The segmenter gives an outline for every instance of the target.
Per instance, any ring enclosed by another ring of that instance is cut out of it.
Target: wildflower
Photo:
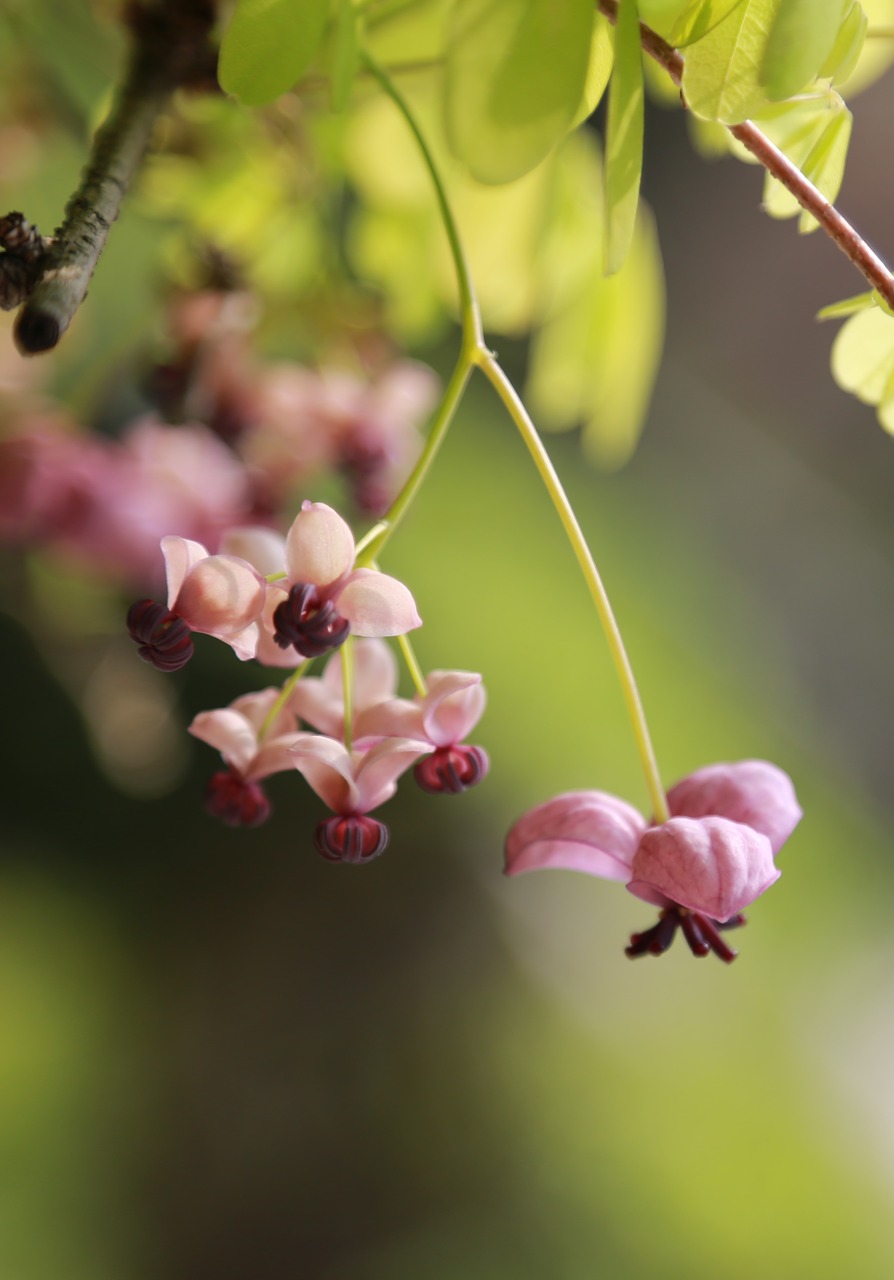
[[[295,714],[287,707],[282,708],[267,725],[267,720],[281,694],[279,689],[270,688],[237,698],[229,707],[200,713],[192,721],[188,731],[219,751],[228,768],[212,776],[206,794],[206,809],[231,826],[258,826],[270,816],[270,803],[259,783],[264,777],[293,768],[293,763],[289,750],[299,737]]]
[[[315,792],[333,811],[334,816],[320,822],[316,829],[314,842],[318,853],[331,862],[366,863],[383,852],[388,842],[388,828],[368,814],[393,796],[400,776],[419,756],[424,749],[414,740],[392,738],[382,740],[364,748],[349,749],[341,742],[327,736],[301,733],[289,750],[294,764]]]
[[[600,791],[567,792],[528,812],[511,828],[506,843],[506,874],[547,867],[566,868],[625,882],[629,892],[661,908],[659,923],[650,931],[633,935],[627,955],[659,954],[668,948],[679,925],[695,955],[712,950],[727,962],[736,956],[720,937],[717,929],[745,923],[741,911],[780,877],[772,859],[800,821],[801,813],[789,776],[770,763],[756,760],[709,766],[685,778],[667,793],[670,819],[650,826],[630,804]]]

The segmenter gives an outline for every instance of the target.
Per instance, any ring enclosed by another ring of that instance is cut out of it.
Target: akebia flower
[[[270,804],[260,784],[261,780],[275,773],[292,769],[293,761],[289,751],[300,736],[294,714],[286,705],[267,723],[282,692],[274,687],[237,698],[229,707],[200,713],[192,721],[188,732],[218,750],[228,768],[211,777],[206,794],[206,809],[231,826],[258,826],[270,815]]]
[[[138,602],[128,611],[127,626],[142,658],[162,670],[171,671],[185,665],[194,652],[189,632],[207,633],[229,644],[241,660],[255,656],[259,633],[257,621],[266,601],[266,581],[247,561],[231,555],[210,555],[204,546],[188,539],[170,536],[161,540],[167,575],[167,608],[149,599]]]
[[[457,794],[478,783],[488,772],[489,760],[484,748],[462,741],[479,721],[485,709],[486,695],[480,673],[441,670],[431,672],[427,678],[428,693],[413,700],[395,699],[384,701],[368,713],[363,721],[366,733],[415,738],[428,745],[426,755],[414,766],[414,777],[418,785],[428,793]]]
[[[317,851],[330,862],[366,863],[383,852],[388,842],[388,828],[368,814],[394,795],[399,776],[413,764],[426,748],[416,741],[398,738],[384,739],[366,748],[349,750],[342,742],[323,735],[301,733],[289,750],[293,763],[316,793],[334,812],[334,816],[317,824],[314,842]]]
[[[736,956],[717,932],[745,922],[740,912],[780,877],[773,858],[799,822],[801,813],[790,778],[781,770],[763,760],[709,766],[687,777],[668,791],[669,820],[651,825],[628,803],[601,791],[567,792],[526,813],[510,830],[506,843],[506,872],[510,875],[541,868],[565,868],[624,882],[631,893],[661,908],[658,924],[647,932],[633,935],[627,955],[659,954],[669,947],[679,925],[695,955],[703,955],[712,950],[727,962]]]

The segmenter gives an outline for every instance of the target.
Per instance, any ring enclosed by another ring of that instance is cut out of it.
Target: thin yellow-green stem
[[[291,674],[285,682],[278,696],[265,717],[258,732],[258,741],[262,742],[280,713],[286,704],[292,692],[311,664],[312,659],[308,658]]]
[[[413,648],[408,636],[404,634],[397,637],[405,663],[418,694],[424,698],[428,691],[427,685]]]
[[[655,822],[664,822],[670,816],[644,712],[630,662],[604,585],[570,502],[540,437],[516,390],[494,356],[482,353],[479,366],[496,391],[519,431],[568,537],[600,619],[623,691],[650,797]]]

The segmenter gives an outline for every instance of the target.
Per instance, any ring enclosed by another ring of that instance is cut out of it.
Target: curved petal
[[[281,534],[269,528],[261,527],[240,526],[226,530],[221,537],[219,549],[221,553],[236,556],[246,561],[265,577],[274,574],[285,574],[285,541]]]
[[[460,671],[433,671],[428,677],[428,693],[423,701],[423,722],[427,738],[436,746],[446,746],[463,741],[482,717],[486,704],[486,694],[480,674]]]
[[[223,639],[236,636],[253,622],[260,614],[265,601],[266,583],[251,566],[235,557],[217,555],[204,558],[190,569],[177,596],[175,612],[194,630],[214,635]]]
[[[253,622],[249,626],[234,634],[218,634],[217,636],[232,648],[238,658],[242,661],[255,659],[261,632],[257,623]]]
[[[353,691],[355,711],[360,712],[392,697],[396,693],[398,682],[398,665],[392,646],[377,638],[358,638],[353,646],[354,662],[354,684]],[[339,665],[338,678],[341,674]]]
[[[377,637],[401,635],[422,625],[411,593],[405,585],[393,577],[371,569],[358,569],[349,575],[343,587],[332,597],[332,601],[341,616],[350,621],[353,633],[363,637]]]
[[[356,779],[359,795],[359,812],[366,813],[378,807],[392,796],[396,790],[398,778],[417,760],[428,752],[428,746],[418,741],[392,738],[384,740],[363,753],[356,770]]]
[[[241,714],[258,734],[272,709],[283,691],[275,686],[243,695],[231,702],[231,708]],[[294,732],[296,728],[295,714],[286,705],[280,709],[265,735],[265,740],[271,740],[286,733]]]
[[[290,705],[295,714],[304,722],[311,725],[321,733],[335,739],[342,740],[344,736],[344,705],[341,686],[335,687],[324,675],[320,677],[305,677],[299,681],[290,698]],[[326,669],[332,665],[331,660]]]
[[[723,923],[756,899],[779,877],[768,838],[750,826],[720,817],[709,816],[702,818],[675,817],[644,832],[633,860],[629,891],[653,903],[655,890],[678,904]]]
[[[768,838],[775,855],[795,829],[802,815],[791,780],[786,773],[771,763],[760,760],[747,760],[730,764],[715,764],[697,771],[678,783],[668,792],[667,799],[672,816],[699,818],[711,815],[720,816],[751,827]]]
[[[195,541],[175,536],[166,536],[161,539],[160,544],[165,563],[167,587],[167,608],[173,610],[184,582],[191,569],[201,561],[209,557],[209,553],[203,545]]]
[[[195,716],[188,730],[193,735],[218,750],[226,763],[244,778],[257,752],[257,738],[255,729],[239,711],[230,707],[200,713]]]
[[[528,812],[514,824],[507,837],[505,848],[505,872],[509,875],[532,870],[550,868],[570,869],[613,880],[629,880],[631,864],[646,826],[644,819],[632,806],[612,795],[597,791],[580,791],[562,794]]]
[[[354,559],[354,538],[349,526],[331,507],[322,503],[304,502],[301,510],[293,522],[286,537],[285,558],[289,583],[310,583],[323,588],[337,581],[352,568]]]
[[[259,621],[259,637],[255,658],[261,665],[277,668],[297,668],[306,660],[292,645],[284,649],[277,644],[273,638],[274,632],[273,614],[280,603],[287,599],[288,593],[284,588],[275,583],[267,583],[265,601]]]
[[[355,732],[358,737],[374,736],[392,738],[413,738],[424,744],[426,751],[430,751],[431,746],[426,737],[423,725],[422,709],[419,703],[398,697],[392,697],[364,710],[358,714],[355,723]]]
[[[295,767],[295,760],[291,749],[298,744],[299,735],[298,731],[282,735],[265,742],[256,755],[247,774],[247,780],[258,781],[275,773],[286,771]]]
[[[333,812],[347,816],[359,812],[359,794],[354,779],[354,761],[344,744],[326,736],[307,733],[299,733],[289,751],[293,764],[303,775],[313,790]]]

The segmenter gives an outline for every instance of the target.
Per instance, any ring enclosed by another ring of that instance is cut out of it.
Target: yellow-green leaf
[[[843,319],[874,306],[874,291],[868,291],[828,305],[822,308],[817,314],[817,320],[824,321],[830,319]]]
[[[760,68],[760,79],[771,99],[780,100],[792,96],[815,78],[835,45],[844,17],[846,0],[779,0],[779,5],[766,43]]]
[[[290,88],[311,64],[320,47],[329,10],[329,0],[240,0],[222,39],[218,71],[221,88],[248,106],[260,106],[272,101]]]
[[[456,0],[448,30],[445,99],[447,134],[451,149],[479,181],[493,184],[511,181],[535,167],[565,135],[582,98],[590,48],[593,13],[592,0]]]
[[[642,164],[644,101],[642,58],[636,0],[620,0],[615,36],[614,72],[610,83],[606,138],[605,189],[605,273],[612,274],[622,266],[631,242],[638,204]]]
[[[744,0],[690,0],[673,24],[668,40],[676,48],[682,48],[701,39],[724,19],[733,9],[742,4]]]
[[[594,14],[589,56],[582,100],[572,121],[572,128],[576,127],[591,115],[601,100],[608,84],[611,73],[613,60],[613,39],[611,27],[607,19],[598,10]]]
[[[834,113],[822,135],[811,151],[804,165],[803,172],[830,202],[834,202],[840,190],[853,123],[852,114],[842,102],[840,109]],[[800,214],[799,231],[805,233],[812,231],[819,225],[815,218],[805,210]]]
[[[819,73],[821,77],[830,79],[835,83],[842,83],[850,77],[856,66],[862,52],[869,20],[861,5],[854,0],[850,7],[840,28],[833,47]]]
[[[885,399],[894,370],[894,319],[878,308],[860,311],[848,319],[835,339],[831,355],[831,369],[836,382],[863,402],[878,405]]]
[[[352,0],[337,0],[336,22],[329,61],[330,81],[330,94],[332,109],[337,112],[343,110],[350,99],[359,59],[356,12]]]
[[[742,122],[768,104],[768,98],[759,76],[765,48],[780,0],[742,0],[723,19],[690,47],[685,60],[682,87],[689,108],[697,115],[729,125]]]

